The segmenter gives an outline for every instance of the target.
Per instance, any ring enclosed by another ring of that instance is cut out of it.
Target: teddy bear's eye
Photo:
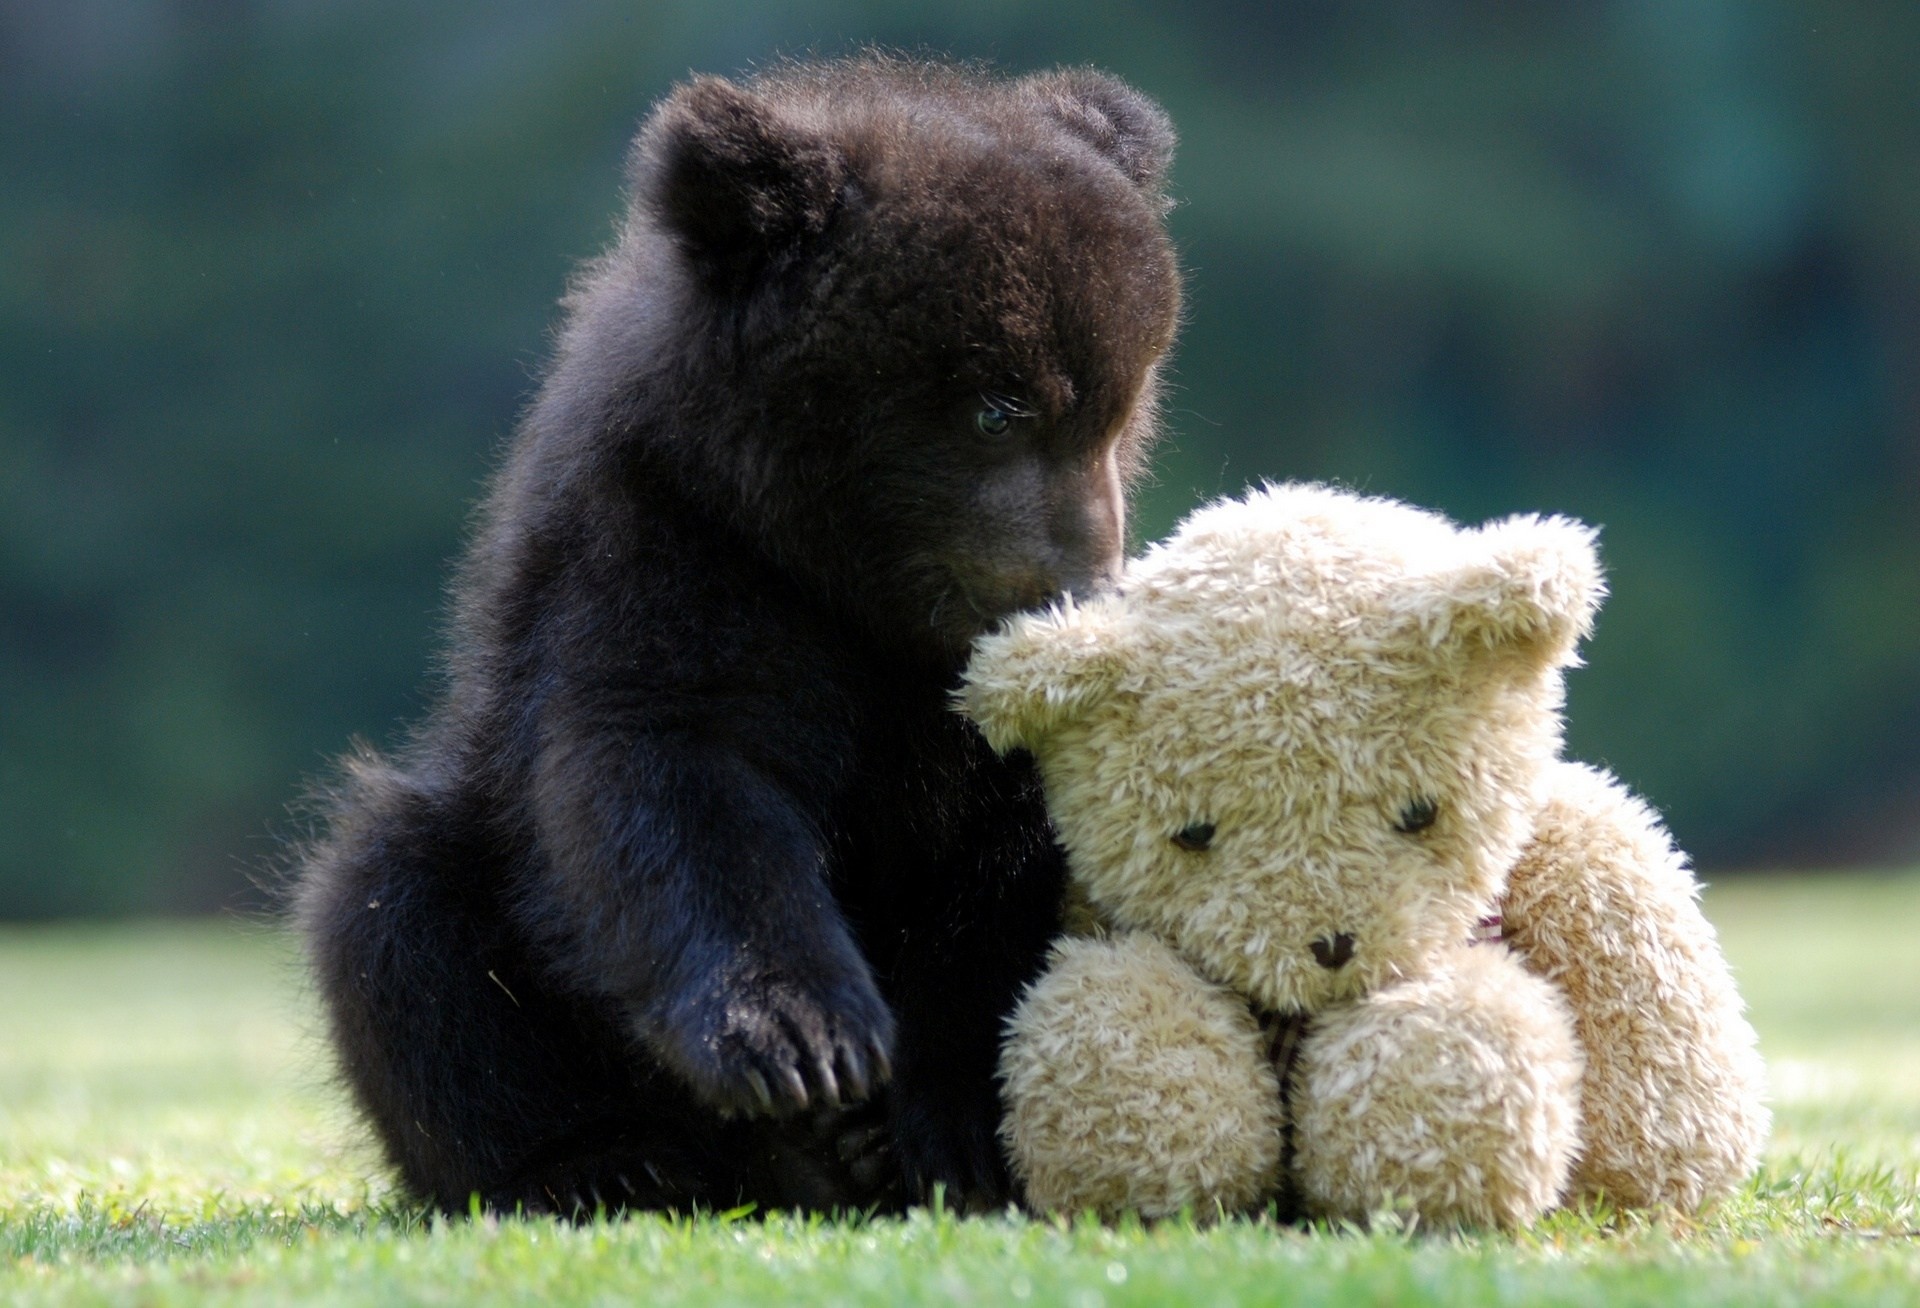
[[[1438,807],[1436,801],[1426,797],[1419,797],[1404,806],[1394,824],[1395,829],[1401,832],[1411,834],[1425,830],[1433,824],[1437,817]]]
[[[1214,824],[1209,822],[1196,822],[1190,824],[1173,834],[1172,841],[1180,849],[1190,852],[1204,852],[1210,847],[1216,828]]]

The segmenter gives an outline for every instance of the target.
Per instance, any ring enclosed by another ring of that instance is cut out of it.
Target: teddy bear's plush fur
[[[1590,531],[1566,520],[1518,517],[1463,531],[1436,514],[1322,487],[1293,484],[1206,507],[1131,567],[1118,592],[1019,618],[977,645],[961,702],[995,747],[1032,752],[1076,883],[1099,929],[1064,941],[1012,1020],[1002,1057],[1007,1147],[1033,1207],[1147,1211],[1248,1207],[1291,1189],[1312,1212],[1361,1217],[1393,1204],[1438,1222],[1518,1225],[1572,1192],[1604,1191],[1620,1203],[1692,1206],[1729,1188],[1751,1169],[1767,1126],[1754,1041],[1685,867],[1652,814],[1605,776],[1560,760],[1562,678],[1604,592]],[[1470,942],[1502,916],[1507,944]]]

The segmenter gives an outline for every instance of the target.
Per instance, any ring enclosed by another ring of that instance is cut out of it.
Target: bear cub
[[[946,65],[872,57],[778,67],[740,83],[696,77],[655,107],[630,154],[628,212],[616,243],[571,286],[553,360],[486,500],[458,577],[440,699],[393,757],[358,751],[324,799],[321,828],[295,868],[295,906],[342,1074],[407,1194],[449,1212],[697,1206],[833,1207],[931,1191],[992,1203],[1006,1194],[993,1075],[1001,1025],[1055,933],[1063,867],[1028,759],[999,759],[947,705],[972,639],[1009,613],[1106,582],[1122,563],[1126,491],[1155,433],[1157,372],[1176,332],[1179,279],[1163,220],[1173,133],[1158,107],[1119,81],[1080,69],[1006,79]]]

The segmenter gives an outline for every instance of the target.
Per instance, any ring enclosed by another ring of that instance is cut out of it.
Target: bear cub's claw
[[[703,1098],[727,1115],[776,1116],[863,1102],[891,1078],[892,1017],[863,967],[835,983],[780,974],[768,975],[680,1011],[663,1036],[663,1051]]]

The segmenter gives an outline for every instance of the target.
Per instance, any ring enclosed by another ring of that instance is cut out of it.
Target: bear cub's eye
[[[1395,829],[1401,832],[1411,834],[1425,830],[1433,824],[1438,814],[1438,803],[1430,798],[1420,797],[1410,802],[1403,808],[1394,824]]]
[[[1035,416],[1035,409],[1019,400],[996,392],[987,391],[980,394],[981,406],[974,415],[974,426],[981,435],[991,438],[1000,438],[1010,431],[1015,420]]]
[[[1209,848],[1216,830],[1215,824],[1208,822],[1194,822],[1183,828],[1171,837],[1172,841],[1178,848],[1190,852],[1203,852]]]

